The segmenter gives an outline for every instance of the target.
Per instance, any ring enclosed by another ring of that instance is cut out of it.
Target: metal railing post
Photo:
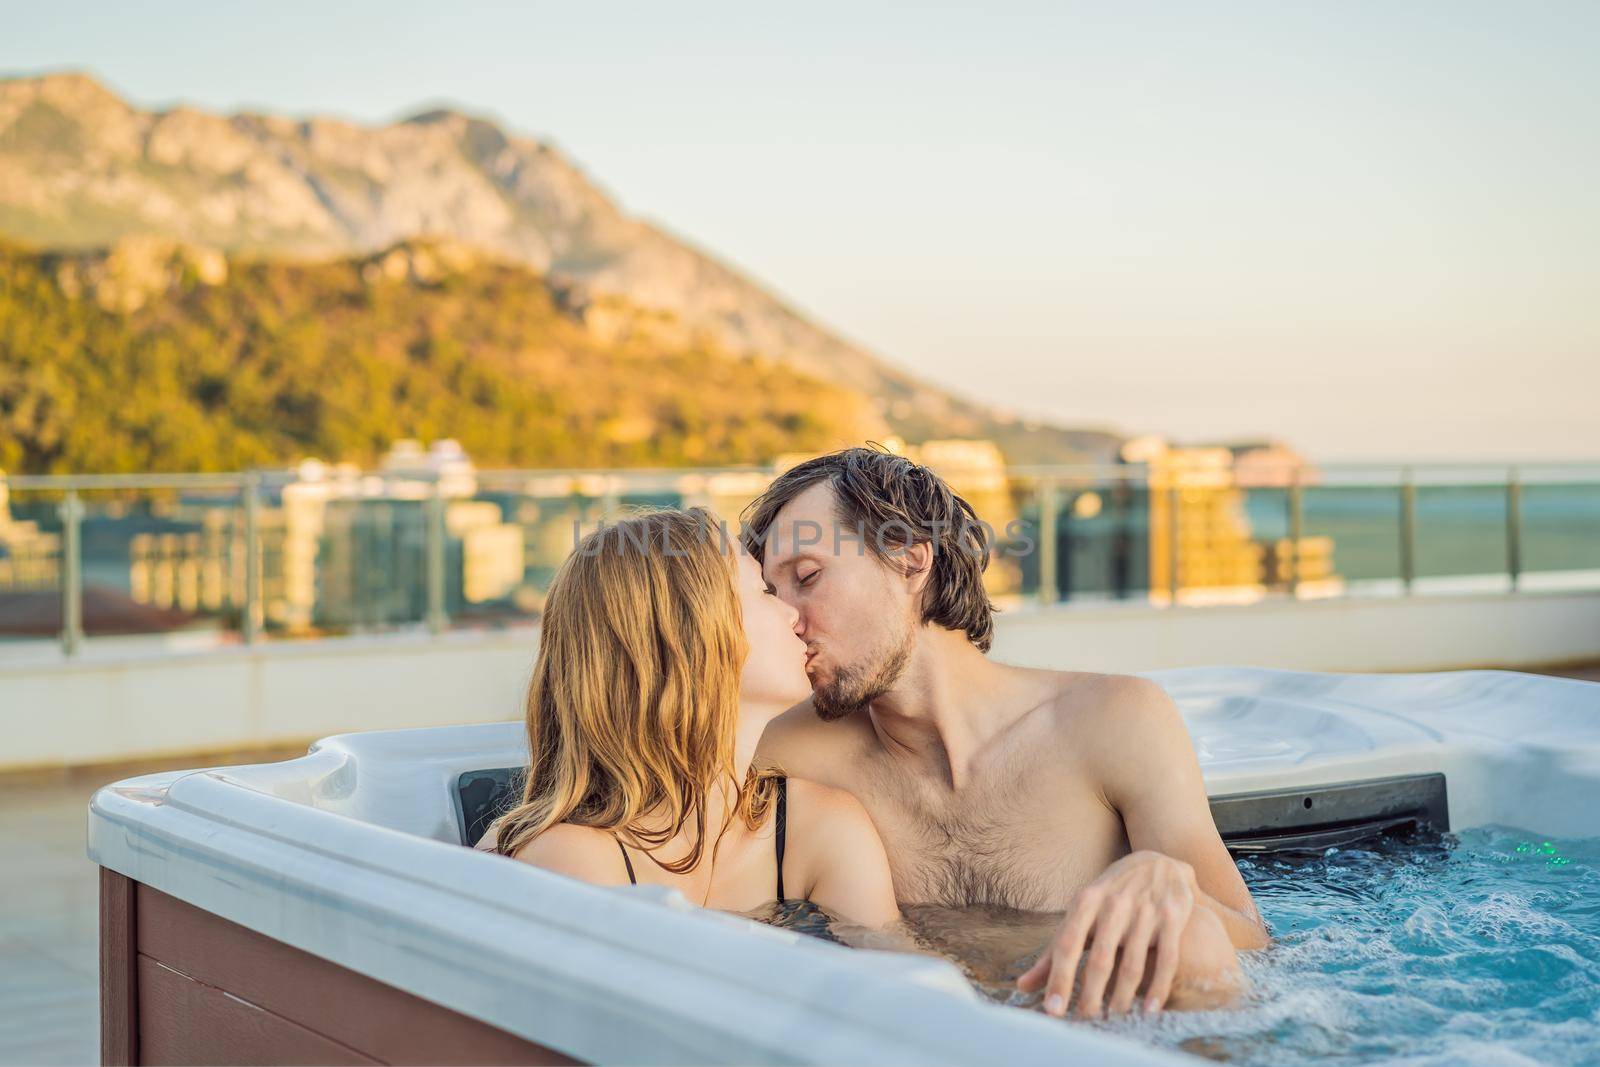
[[[1416,530],[1416,489],[1412,467],[1402,467],[1402,479],[1400,489],[1400,571],[1404,591],[1408,594],[1412,591],[1416,573],[1415,544]]]
[[[261,558],[259,520],[260,474],[254,471],[247,473],[243,488],[243,507],[245,562],[245,580],[244,601],[241,622],[241,636],[244,644],[251,645],[258,641],[264,617],[261,600]]]
[[[1507,546],[1507,566],[1510,588],[1514,592],[1519,590],[1522,567],[1522,489],[1519,469],[1513,466],[1508,472],[1506,508],[1507,516],[1506,540]]]
[[[1176,607],[1180,589],[1179,572],[1180,553],[1179,548],[1179,511],[1181,504],[1181,492],[1178,485],[1178,477],[1175,471],[1168,475],[1171,479],[1168,489],[1168,556],[1169,606]]]
[[[615,521],[620,518],[621,508],[621,499],[618,489],[618,483],[620,479],[612,475],[605,478],[601,496],[599,502],[601,513],[600,517],[602,521]]]
[[[63,530],[61,584],[61,607],[62,625],[60,636],[63,655],[74,656],[80,651],[84,637],[82,609],[82,593],[81,524],[83,508],[77,489],[67,489],[60,508]]]
[[[437,634],[444,632],[448,624],[445,603],[445,523],[443,485],[436,480],[425,505],[425,571],[426,593],[426,623],[430,632]]]
[[[1039,540],[1038,596],[1042,605],[1052,605],[1060,600],[1057,570],[1057,541],[1058,503],[1057,484],[1053,478],[1045,477],[1038,486],[1040,523]]]
[[[1288,591],[1292,597],[1298,598],[1302,557],[1303,521],[1303,501],[1302,468],[1296,465],[1291,473],[1291,480],[1288,490],[1288,518],[1290,543],[1288,557],[1289,572]]]

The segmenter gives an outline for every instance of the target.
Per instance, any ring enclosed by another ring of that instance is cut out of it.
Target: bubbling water
[[[1240,1064],[1600,1064],[1600,838],[1561,841],[1499,827],[1429,838],[1389,839],[1308,856],[1264,856],[1241,859],[1238,865],[1275,937],[1270,949],[1242,957],[1252,991],[1233,1010],[1175,1013],[1083,1024],[1216,1060]],[[1037,1008],[1038,997],[1018,994],[1012,985],[1056,927],[1059,916],[991,908],[912,908],[907,909],[906,924],[919,947],[952,960],[984,997],[1025,1008]],[[810,904],[787,904],[757,917],[784,927],[853,944],[871,943],[860,932],[839,926]]]

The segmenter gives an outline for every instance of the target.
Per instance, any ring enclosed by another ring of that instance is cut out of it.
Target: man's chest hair
[[[1036,911],[1055,910],[1102,867],[1103,833],[1069,834],[1063,829],[1060,790],[1035,777],[1045,769],[1025,766],[1028,761],[1014,760],[985,774],[956,794],[943,785],[880,766],[869,771],[868,803],[884,837],[898,896],[903,902],[959,907],[981,904]],[[1029,778],[1044,789],[1029,789]]]

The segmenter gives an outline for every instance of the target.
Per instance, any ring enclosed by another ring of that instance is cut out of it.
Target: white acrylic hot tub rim
[[[89,851],[99,863],[196,906],[401,989],[585,1060],[608,1063],[959,1063],[986,1060],[997,1046],[1013,1061],[1057,1062],[1078,1052],[1100,1063],[1156,1063],[1164,1057],[1143,1048],[980,1001],[945,962],[851,951],[745,920],[690,908],[676,894],[591,887],[482,853],[361,822],[252,790],[216,772],[138,779],[100,791],[93,802]],[[335,750],[307,758],[343,759]]]
[[[702,912],[654,889],[598,889],[456,846],[455,814],[440,803],[462,771],[520,763],[520,724],[377,732],[327,739],[304,758],[271,765],[148,776],[106,787],[91,804],[90,855],[97,863],[261,933],[580,1059],[602,1062],[828,1062],[883,1063],[1060,1062],[1079,1056],[1107,1063],[1171,1063],[1185,1057],[979,1000],[950,965],[926,959],[846,950],[739,918]],[[1213,795],[1409,773],[1446,772],[1455,828],[1497,821],[1553,834],[1600,834],[1600,685],[1499,672],[1344,677],[1229,667],[1153,672],[1185,709]],[[409,828],[409,833],[360,820],[376,816]]]

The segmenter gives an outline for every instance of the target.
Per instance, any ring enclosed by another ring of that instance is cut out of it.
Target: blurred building
[[[16,519],[12,515],[9,489],[4,473],[0,471],[0,592],[26,592],[52,590],[59,588],[60,535],[42,530],[37,522]]]
[[[193,613],[223,611],[242,599],[244,554],[240,543],[242,532],[232,506],[199,506],[198,524],[182,523],[193,528],[134,533],[128,542],[129,593],[134,602]]]
[[[1123,446],[1122,459],[1146,467],[1147,506],[1148,587],[1151,601],[1168,602],[1175,596],[1184,603],[1244,602],[1261,598],[1270,589],[1294,589],[1299,596],[1333,595],[1343,589],[1333,567],[1333,544],[1331,538],[1292,534],[1290,486],[1315,484],[1317,474],[1298,453],[1281,444],[1269,442],[1228,445],[1175,446],[1153,435],[1132,439]],[[1268,494],[1286,534],[1268,537],[1254,528],[1248,502],[1250,493]]]
[[[474,465],[454,441],[441,441],[425,452],[415,441],[400,441],[383,459],[376,473],[364,473],[353,466],[306,461],[285,485],[264,487],[256,516],[263,619],[268,626],[289,632],[390,626],[423,621],[427,610],[428,523],[436,494],[442,522],[445,607],[454,614],[503,602],[513,612],[512,597],[524,580],[523,530],[505,519],[500,503],[478,499]],[[194,611],[237,609],[244,603],[246,547],[242,509],[236,499],[223,502],[191,502],[172,517],[187,528],[135,533],[128,549],[131,594],[139,602]]]

